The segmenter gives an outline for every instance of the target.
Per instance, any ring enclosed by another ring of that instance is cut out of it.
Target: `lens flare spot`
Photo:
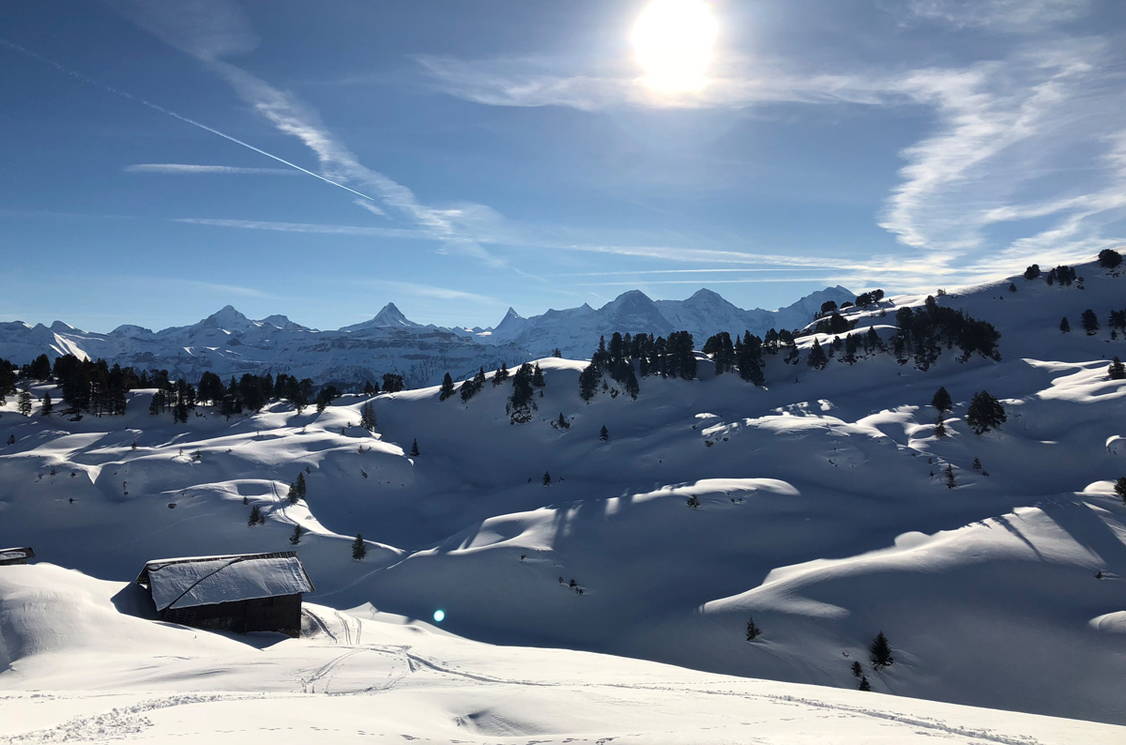
[[[442,609],[437,609],[433,612],[432,616],[435,623],[441,623],[445,620],[446,616],[446,612]]]

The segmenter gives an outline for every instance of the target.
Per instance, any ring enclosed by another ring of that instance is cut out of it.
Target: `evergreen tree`
[[[865,675],[861,674],[858,690],[863,691],[870,691],[871,687],[870,683]]]
[[[1063,333],[1070,333],[1071,327],[1068,319],[1065,315],[1061,320],[1059,326],[1059,330]]]
[[[306,494],[306,484],[304,472],[299,472],[297,479],[291,483],[287,496],[288,500],[291,504],[295,504],[301,499],[305,498]]]
[[[552,356],[558,358],[562,358],[562,353],[560,349],[559,348],[555,348],[552,352]]]
[[[570,429],[570,424],[567,420],[561,411],[556,421],[556,427],[560,429]]]
[[[754,622],[753,618],[748,618],[745,632],[747,641],[752,641],[761,635],[762,631]]]
[[[1126,475],[1117,479],[1115,483],[1114,490],[1117,495],[1122,498],[1125,503],[1126,501]]]
[[[295,524],[293,532],[288,541],[293,545],[298,545],[305,532],[308,531],[300,525]]]
[[[941,415],[940,415],[936,422],[934,433],[936,437],[940,438],[944,438],[948,435],[945,425],[944,420]]]
[[[956,487],[955,473],[953,469],[952,464],[948,464],[945,472],[946,484],[950,490]]]
[[[1041,270],[1038,264],[1033,264],[1026,268],[1023,276],[1027,280],[1032,280],[1041,276]]]
[[[1122,256],[1117,251],[1108,248],[1099,252],[1098,257],[1099,264],[1105,268],[1116,268],[1122,261]]]
[[[1107,370],[1108,378],[1114,380],[1126,379],[1126,366],[1116,355]],[[46,403],[44,405],[46,408]]]
[[[966,423],[979,435],[997,427],[1008,419],[1000,402],[986,391],[981,391],[974,395],[966,414]]]
[[[506,364],[502,362],[501,366],[494,374],[492,380],[493,386],[498,386],[509,377],[509,371]]]
[[[951,411],[953,402],[949,393],[944,387],[940,387],[935,393],[932,399],[931,405],[938,411],[940,416],[947,412]]]
[[[546,382],[542,370],[537,361],[533,368],[532,383],[533,387],[542,388],[546,386]]]
[[[979,458],[975,457],[972,463],[972,469],[979,472],[983,471],[983,466]]]
[[[884,633],[881,630],[869,646],[870,657],[873,667],[878,670],[878,669],[889,666],[894,663],[894,659],[891,647]]]
[[[449,372],[446,372],[443,378],[439,394],[439,399],[444,401],[455,393],[453,380]]]
[[[18,410],[21,415],[26,416],[30,416],[32,409],[32,402],[31,395],[26,389],[18,395]]]
[[[261,513],[261,508],[257,505],[253,505],[248,520],[248,526],[252,527],[264,522],[264,518]]]
[[[593,396],[596,391],[601,378],[601,374],[597,367],[592,363],[582,370],[579,376],[580,397],[585,401],[589,401]]]
[[[404,388],[404,381],[402,376],[398,374],[387,373],[383,375],[382,386],[383,392],[390,393],[401,392]]]
[[[859,679],[863,676],[863,672],[861,664],[859,661],[854,661],[851,666],[851,671],[854,676]]]
[[[40,354],[30,365],[28,370],[29,376],[33,379],[41,382],[48,380],[51,374],[51,364],[46,354]]]
[[[42,400],[41,415],[45,416],[50,415],[53,411],[53,401],[49,392],[45,392]]]
[[[412,445],[409,454],[412,457],[418,457],[420,454],[418,443],[416,438],[412,441]]]
[[[361,427],[370,432],[374,431],[376,427],[376,417],[370,402],[366,402],[361,408]]]
[[[600,430],[599,436],[600,440],[604,441],[608,441],[609,437],[609,432],[605,425],[603,425]]]
[[[526,410],[531,404],[531,408],[535,408],[533,401],[534,390],[532,382],[534,371],[530,364],[524,362],[513,376],[513,390],[510,400],[510,410],[515,413]]]
[[[828,360],[818,340],[815,339],[808,356],[807,360],[807,364],[811,367],[818,370],[824,369],[828,362]]]
[[[549,472],[545,471],[543,475],[542,482],[544,486],[550,485],[552,480]]]
[[[1088,309],[1083,312],[1081,320],[1082,326],[1088,335],[1093,335],[1098,332],[1099,322],[1097,317],[1093,310]]]
[[[362,534],[357,534],[351,546],[353,560],[359,561],[365,559],[367,552],[366,544],[364,541]]]

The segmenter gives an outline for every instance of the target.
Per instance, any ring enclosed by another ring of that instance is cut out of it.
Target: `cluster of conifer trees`
[[[175,421],[186,422],[189,414],[197,405],[207,403],[217,406],[223,415],[259,410],[268,403],[283,399],[290,401],[300,410],[314,401],[320,411],[341,393],[332,385],[319,387],[310,379],[298,379],[290,375],[263,375],[245,374],[236,380],[233,376],[226,385],[218,375],[210,371],[204,372],[196,386],[183,379],[172,380],[166,370],[141,370],[108,363],[104,360],[81,360],[70,354],[61,355],[52,363],[44,353],[28,365],[19,368],[0,358],[0,397],[15,390],[16,381],[21,378],[43,382],[53,380],[62,391],[62,398],[71,414],[120,415],[125,414],[128,391],[138,388],[157,388],[150,403],[149,414],[171,412]],[[384,379],[385,389],[402,390],[402,377],[388,374]],[[46,393],[43,400],[43,414],[51,413],[54,403]]]
[[[610,387],[603,377],[608,377],[621,384],[630,396],[636,398],[639,391],[638,373],[642,377],[654,375],[692,379],[696,376],[693,335],[686,331],[672,332],[668,338],[645,333],[631,334],[613,333],[608,345],[602,336],[589,364],[581,373],[579,379],[580,394],[584,401],[591,399],[601,383],[604,389]]]

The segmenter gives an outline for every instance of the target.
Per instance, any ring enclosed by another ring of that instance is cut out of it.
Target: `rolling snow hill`
[[[33,545],[42,560],[121,584],[154,557],[286,549],[296,524],[308,529],[297,549],[319,588],[312,601],[341,610],[365,605],[416,619],[446,610],[445,628],[483,643],[560,647],[635,657],[716,673],[785,681],[766,684],[669,671],[677,695],[719,689],[774,693],[885,711],[887,721],[920,716],[928,704],[832,690],[792,693],[795,684],[856,688],[850,665],[860,661],[874,692],[1121,724],[1126,722],[1120,687],[1126,673],[1126,504],[1112,492],[1113,480],[1126,474],[1126,381],[1107,379],[1107,360],[1126,351],[1126,339],[1103,326],[1087,335],[1077,320],[1090,307],[1102,319],[1126,306],[1126,275],[1091,264],[1078,267],[1085,281],[1068,287],[1012,278],[935,299],[993,324],[1001,333],[1000,360],[944,353],[926,372],[886,354],[870,354],[849,366],[838,352],[822,371],[803,363],[813,343],[832,348],[831,334],[800,336],[798,365],[770,356],[761,389],[732,374],[718,375],[701,355],[697,380],[643,377],[636,401],[610,381],[587,403],[578,396],[578,378],[586,361],[540,358],[545,377],[531,422],[514,425],[506,404],[513,387],[488,385],[467,403],[428,387],[374,397],[375,433],[357,426],[365,397],[343,396],[321,414],[276,402],[254,415],[228,419],[203,407],[183,425],[146,412],[152,391],[135,391],[122,417],[19,416],[10,399],[0,417],[0,466],[0,544]],[[612,694],[583,688],[572,706],[544,701],[531,714],[497,704],[493,693],[471,691],[476,709],[452,693],[441,716],[491,722],[481,738],[539,732],[560,737],[555,712],[572,726],[588,696],[625,695],[624,707],[648,706],[630,682]],[[12,669],[0,675],[4,687],[85,688],[87,678],[44,664],[20,617],[20,592],[0,567],[0,632]],[[972,742],[1111,742],[1122,729],[1087,731],[1081,723],[1052,721],[1061,737],[998,713],[990,735],[946,708],[925,718],[962,722],[944,735]],[[531,679],[540,656],[578,653],[486,649],[496,659],[458,668],[502,686]],[[399,673],[364,670],[369,652],[353,650],[308,662],[303,640],[272,646],[267,657],[291,650],[307,669],[351,669],[349,691]],[[924,297],[897,297],[843,314],[857,326],[848,333],[890,335],[901,307],[922,307]],[[1003,402],[1008,419],[1001,427],[978,436],[964,422],[969,399],[984,388]],[[880,630],[890,638],[896,662],[877,671],[868,664],[867,645]],[[642,662],[574,662],[612,677],[649,676]],[[653,730],[615,730],[625,742],[685,741],[658,722]],[[945,386],[956,403],[939,438],[931,396]],[[751,693],[744,721],[766,721],[770,737],[784,729]],[[708,720],[718,740],[747,738],[730,720]],[[63,697],[79,719],[106,711],[84,698]],[[308,496],[291,505],[284,495],[299,472],[306,473]],[[180,655],[161,640],[128,670],[150,669],[153,654]],[[187,662],[172,688],[199,685],[199,662]],[[353,562],[348,543],[360,532],[369,543],[367,558]],[[381,629],[374,643],[431,632]],[[633,296],[618,307],[631,317],[649,310]],[[257,504],[267,524],[249,528],[246,513]],[[253,667],[231,664],[217,677],[249,675]],[[581,734],[605,731],[594,709]],[[763,634],[749,642],[744,631],[751,617]],[[151,718],[137,696],[119,699]],[[884,738],[899,743],[914,735],[896,730]],[[55,711],[44,719],[44,733],[59,725]],[[1061,334],[1060,317],[1070,316],[1074,331]],[[829,729],[801,735],[824,740]]]
[[[306,743],[310,742],[523,743],[634,743],[640,745],[748,742],[785,745],[830,741],[835,743],[1083,745],[1118,741],[1123,727],[974,708],[890,696],[699,673],[667,665],[574,651],[492,646],[459,638],[423,623],[380,612],[367,605],[347,611],[306,603],[306,636],[293,640],[270,634],[233,635],[205,633],[121,614],[131,601],[129,588],[48,564],[0,569],[0,635],[17,661],[0,678],[0,743],[80,743],[124,740],[133,743]]]

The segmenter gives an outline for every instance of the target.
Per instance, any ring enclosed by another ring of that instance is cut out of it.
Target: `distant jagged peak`
[[[343,327],[339,330],[349,332],[380,328],[419,328],[423,326],[408,319],[393,302],[389,302],[372,318],[363,322]]]
[[[409,320],[398,308],[393,302],[388,302],[372,320],[372,325],[382,326],[417,327],[419,324]]]
[[[253,321],[229,304],[222,308],[201,321],[199,325],[217,328],[230,331],[238,331],[247,329],[255,325]]]
[[[280,314],[273,314],[257,321],[259,324],[263,324],[286,330],[308,330],[308,327],[296,323],[289,319],[286,315]]]

